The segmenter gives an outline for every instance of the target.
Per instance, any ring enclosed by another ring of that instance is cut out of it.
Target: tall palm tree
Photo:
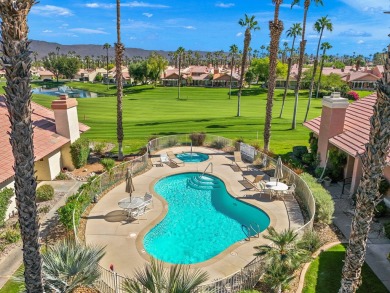
[[[282,105],[280,113],[279,118],[282,118],[286,96],[287,94],[287,90],[289,87],[290,76],[292,63],[292,58],[294,53],[295,47],[294,49],[296,38],[297,36],[301,36],[302,32],[302,28],[300,23],[294,23],[290,29],[286,32],[287,37],[292,37],[293,39],[292,45],[290,51],[290,56],[288,59],[288,66],[286,83],[283,96]]]
[[[320,35],[317,47],[316,55],[313,68],[313,71],[310,83],[309,94],[308,102],[305,116],[304,121],[306,122],[309,110],[310,110],[311,99],[312,97],[314,85],[314,81],[317,69],[318,63],[318,59],[320,47],[321,42],[324,30],[333,31],[333,26],[330,20],[325,16],[326,17],[322,17],[315,22],[314,26],[314,30],[320,34]]]
[[[105,43],[102,48],[106,50],[106,66],[107,78],[106,76],[107,80],[107,89],[109,89],[109,82],[108,73],[109,69],[108,67],[109,63],[109,59],[108,52],[109,48],[111,48],[111,45],[109,43]]]
[[[5,71],[6,82],[5,89],[5,97],[11,126],[10,135],[10,141],[14,158],[16,204],[19,217],[19,222],[23,244],[23,260],[25,269],[24,273],[26,292],[37,293],[43,292],[41,259],[38,240],[39,227],[37,215],[36,196],[36,180],[34,168],[33,130],[31,116],[31,103],[32,95],[30,82],[31,78],[30,70],[32,61],[31,57],[30,42],[28,38],[28,32],[27,17],[31,7],[35,4],[35,0],[1,0],[0,5],[1,30],[2,44],[1,50],[3,54],[1,58],[3,64],[7,64]]]
[[[122,119],[122,109],[123,87],[122,62],[124,50],[124,46],[121,42],[121,33],[120,22],[121,24],[120,15],[120,0],[116,0],[116,4],[117,18],[116,22],[117,30],[117,42],[115,45],[115,50],[116,74],[117,96],[117,129],[118,151],[118,160],[123,160],[123,149],[122,145],[124,136],[123,130]]]
[[[152,258],[151,263],[146,264],[144,268],[135,272],[135,279],[126,279],[123,285],[123,289],[127,292],[132,293],[144,293],[146,288],[149,292],[158,293],[193,293],[197,286],[208,280],[208,274],[198,269],[192,272],[188,266],[178,265],[172,265],[169,269],[165,269],[162,262]]]
[[[238,52],[238,48],[237,45],[234,44],[230,46],[230,50],[229,50],[231,57],[231,73],[230,77],[229,94],[229,99],[231,99],[232,80],[233,70],[234,72],[235,61],[235,57]]]
[[[274,93],[276,82],[277,75],[276,74],[276,70],[278,59],[278,53],[280,37],[283,30],[283,22],[278,18],[279,16],[280,5],[283,3],[283,0],[271,0],[275,4],[274,17],[273,21],[269,21],[269,26],[271,34],[270,47],[269,75],[268,82],[268,88],[266,110],[266,115],[263,138],[264,136],[264,150],[267,152],[269,148],[271,133],[271,129],[272,113]]]
[[[318,98],[318,95],[320,87],[322,75],[322,73],[324,65],[324,61],[325,61],[327,57],[325,53],[326,53],[326,51],[332,48],[332,46],[331,44],[327,42],[323,42],[321,45],[322,54],[320,70],[319,74],[319,78],[317,84],[316,94],[316,98]]]
[[[58,46],[56,46],[57,55],[59,55],[60,47]]]
[[[250,45],[251,39],[251,31],[259,30],[260,28],[257,21],[255,21],[255,16],[253,16],[249,17],[246,13],[244,17],[244,18],[239,20],[239,25],[246,28],[245,32],[244,45],[242,56],[239,85],[238,92],[238,98],[237,117],[240,117],[240,102],[242,91],[243,84],[248,53],[248,49]]]
[[[352,220],[350,237],[342,273],[340,293],[355,292],[361,283],[361,268],[365,260],[367,239],[375,207],[381,200],[378,190],[381,176],[383,172],[389,152],[390,138],[390,90],[389,86],[390,74],[390,48],[388,48],[385,70],[382,79],[378,81],[377,98],[374,108],[373,115],[370,120],[371,127],[370,128],[369,142],[365,146],[365,152],[361,155],[361,159],[363,172],[356,195],[356,207],[354,216]]]
[[[180,95],[181,77],[181,72],[182,60],[185,53],[185,49],[184,48],[180,46],[176,51],[176,53],[178,57],[178,67],[179,71],[178,82],[178,95],[177,99],[179,100],[180,99]]]
[[[302,75],[302,72],[304,60],[305,50],[306,43],[305,36],[307,17],[308,10],[310,6],[311,2],[314,2],[317,6],[318,4],[323,5],[323,1],[321,0],[305,0],[304,3],[304,14],[303,18],[302,37],[300,44],[300,51],[298,63],[298,70],[297,81],[295,89],[295,98],[293,116],[292,125],[292,129],[296,129],[296,119],[298,103],[299,97],[300,83]],[[300,3],[300,0],[293,0],[292,5],[291,3],[291,8],[295,5]]]
[[[100,277],[99,262],[105,254],[103,248],[91,246],[86,246],[71,240],[63,240],[50,247],[42,254],[43,264],[42,270],[45,281],[45,287],[47,292],[55,292],[72,293],[76,288],[83,287],[91,287],[96,280]]]

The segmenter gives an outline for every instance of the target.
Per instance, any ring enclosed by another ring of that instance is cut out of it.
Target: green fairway
[[[304,287],[302,293],[337,293],[340,287],[342,266],[345,255],[345,245],[339,244],[321,253],[311,264],[306,274]],[[388,291],[372,271],[369,266],[365,263],[362,270],[362,284],[357,291],[359,293],[384,293]]]
[[[201,131],[234,139],[242,138],[247,142],[263,146],[263,132],[265,120],[266,98],[267,92],[256,86],[244,90],[241,100],[241,117],[236,117],[237,109],[237,103],[236,90],[233,91],[232,99],[228,100],[228,88],[207,88],[185,87],[181,88],[181,99],[177,101],[177,88],[170,87],[137,86],[125,88],[123,102],[124,149],[125,153],[133,152],[145,144],[150,136],[155,135],[160,136]],[[116,107],[115,86],[111,86],[108,91],[105,85],[74,82],[66,84],[72,87],[93,91],[111,96],[97,98],[79,99],[79,120],[92,128],[84,136],[96,141],[116,142]],[[289,92],[286,102],[283,118],[278,118],[281,106],[283,90],[276,90],[273,109],[273,116],[271,138],[271,150],[280,155],[288,152],[296,145],[308,145],[309,130],[302,126],[307,103],[307,91],[302,91],[300,96],[297,119],[297,129],[291,131],[291,125],[294,101],[293,91]],[[321,99],[313,99],[309,119],[319,116],[321,112]],[[35,95],[32,100],[49,108],[53,97],[42,95]]]

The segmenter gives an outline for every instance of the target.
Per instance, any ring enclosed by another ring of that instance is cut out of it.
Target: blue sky
[[[175,50],[182,45],[186,50],[227,51],[230,45],[236,44],[242,49],[244,29],[238,25],[238,20],[246,14],[255,15],[261,29],[253,33],[251,47],[259,50],[260,46],[269,44],[269,33],[268,22],[272,19],[274,7],[271,0],[228,0],[220,1],[164,0],[126,1],[122,0],[121,16],[122,26],[122,41],[126,47],[142,48],[152,50]],[[323,0],[324,5],[316,7],[312,2],[308,15],[307,36],[307,54],[315,53],[319,35],[311,29],[317,19],[326,15],[331,19],[334,28],[333,32],[325,32],[323,40],[331,43],[333,47],[329,54],[362,54],[366,56],[382,50],[389,44],[390,22],[390,15],[382,12],[390,10],[390,0]],[[106,1],[79,1],[73,0],[63,1],[41,0],[32,10],[29,17],[30,37],[32,39],[56,42],[63,44],[95,44],[114,43],[116,39],[116,2],[112,0]],[[284,21],[285,32],[293,23],[302,22],[303,14],[302,6],[290,9],[291,0],[283,3],[279,17]],[[282,33],[281,44],[285,41],[292,42]]]

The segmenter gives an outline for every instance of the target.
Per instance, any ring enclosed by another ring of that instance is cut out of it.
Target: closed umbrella
[[[274,176],[277,180],[277,184],[279,180],[279,179],[283,178],[282,160],[281,159],[279,155],[277,162],[275,170]]]
[[[135,190],[132,180],[132,175],[130,169],[127,169],[126,179],[126,183],[125,192],[128,192],[130,197],[130,203],[131,201],[132,192]]]

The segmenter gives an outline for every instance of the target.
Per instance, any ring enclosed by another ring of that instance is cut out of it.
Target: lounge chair
[[[255,175],[257,176],[249,175],[245,175],[247,176],[243,176],[243,179],[249,182],[249,183],[253,183],[254,184],[258,183],[263,180],[263,179],[265,175]]]
[[[176,157],[172,151],[168,151],[170,152],[167,152],[168,157],[170,161],[171,162],[176,165],[178,165],[176,166],[183,165],[184,167],[184,162]]]
[[[263,193],[263,189],[266,188],[264,183],[263,183],[261,179],[262,179],[263,175],[257,175],[253,181],[247,180],[247,181],[251,187],[248,189],[252,189],[257,191],[261,193]]]
[[[143,199],[144,199],[146,209],[149,205],[153,205],[153,198],[152,194],[151,194],[147,192],[146,192]]]
[[[238,168],[239,168],[242,172],[245,167],[248,171],[248,166],[243,162],[241,156],[241,152],[239,151],[235,151],[234,154],[234,162]]]
[[[159,161],[162,166],[164,162],[166,164],[167,164],[171,163],[170,162],[168,155],[166,153],[162,153],[161,155],[160,153],[160,159]]]

